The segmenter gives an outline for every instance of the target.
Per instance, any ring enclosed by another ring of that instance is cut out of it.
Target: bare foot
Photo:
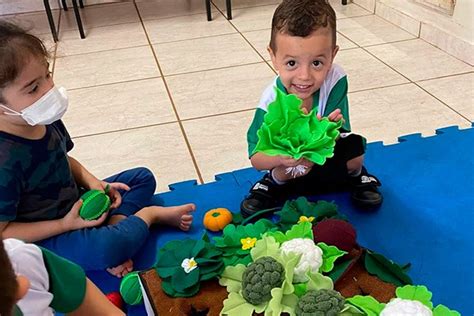
[[[108,272],[113,275],[119,278],[121,278],[123,277],[133,270],[133,261],[130,259],[129,259],[122,264],[112,268],[108,268],[107,271]]]
[[[189,230],[193,220],[193,216],[192,214],[195,210],[195,205],[191,203],[190,204],[168,207],[161,207],[157,206],[155,211],[156,217],[156,223],[177,227],[184,231],[188,231]]]

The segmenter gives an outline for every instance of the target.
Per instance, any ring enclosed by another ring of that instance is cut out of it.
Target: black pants
[[[348,179],[347,161],[362,155],[365,153],[365,138],[359,135],[353,134],[349,134],[348,136],[337,140],[335,145],[334,156],[326,160],[325,165],[319,165],[315,164],[307,175],[290,180],[284,185],[288,187],[288,193],[296,195],[310,195],[332,191],[342,190],[347,189]]]

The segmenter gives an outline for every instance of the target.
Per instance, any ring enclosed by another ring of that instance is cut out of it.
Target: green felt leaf
[[[354,306],[365,313],[368,316],[378,316],[381,312],[385,306],[385,304],[379,303],[376,299],[371,296],[364,296],[356,295],[356,296],[349,298],[346,299],[346,302]]]
[[[328,275],[333,281],[334,282],[336,282],[342,275],[347,269],[352,262],[352,260],[348,260],[346,261],[345,261],[335,265]]]
[[[284,155],[299,159],[303,157],[317,164],[321,165],[325,163],[326,159],[333,156],[336,139],[339,135],[338,128],[342,127],[342,121],[337,123],[331,122],[326,118],[318,119],[314,110],[307,114],[304,114],[301,109],[302,100],[291,94],[287,95],[276,87],[276,100],[269,105],[268,110],[264,117],[264,121],[257,133],[259,139],[253,152],[263,152],[269,155]]]
[[[294,294],[298,296],[299,297],[303,296],[307,291],[307,283],[295,283],[297,284],[293,284],[294,288]]]
[[[227,315],[252,316],[255,309],[256,311],[256,306],[252,305],[245,300],[239,293],[231,292],[226,300],[224,300],[224,305],[220,315]],[[258,310],[262,311],[262,306],[257,306]],[[264,305],[263,310],[265,309],[266,303],[261,304]]]
[[[447,307],[443,305],[439,304],[433,310],[433,316],[460,316],[462,315],[458,312],[454,310],[451,310]]]
[[[339,316],[353,316],[364,315],[366,314],[354,306],[349,304],[345,304],[343,309],[339,312]]]
[[[279,243],[272,237],[266,236],[262,239],[257,241],[255,247],[251,249],[250,253],[253,260],[254,261],[262,257],[267,256],[274,257],[278,257],[279,251]]]
[[[338,213],[337,205],[334,203],[321,200],[315,203],[309,201],[304,197],[300,197],[295,200],[287,201],[281,210],[275,213],[279,217],[278,224],[281,231],[285,232],[290,229],[293,225],[297,224],[301,216],[314,217],[312,224],[314,224],[324,219],[331,218],[338,218],[342,217]]]
[[[329,272],[334,268],[334,264],[336,260],[340,257],[344,256],[347,252],[340,250],[336,247],[334,246],[330,246],[322,242],[321,242],[316,245],[323,251],[323,263],[321,267],[320,266],[320,271],[325,272]]]
[[[301,222],[301,223],[294,225],[290,230],[285,233],[287,240],[289,240],[297,238],[307,238],[313,240],[313,236],[312,225],[310,222]]]
[[[265,315],[270,316],[274,316],[281,315],[284,313],[289,313],[290,315],[294,315],[296,306],[298,301],[298,297],[294,294],[285,294],[281,288],[275,288],[271,290],[271,295],[272,297],[268,304],[268,308],[265,311]]]
[[[245,270],[246,266],[239,264],[235,266],[227,266],[222,273],[219,280],[219,284],[226,287],[228,292],[240,292],[242,285],[242,277]]]
[[[402,286],[406,284],[412,284],[412,280],[404,271],[401,266],[386,258],[382,255],[367,250],[365,254],[364,264],[366,269],[370,274],[375,275],[385,282],[391,283],[397,286]]]
[[[313,272],[309,271],[308,270],[307,275],[309,277],[309,281],[307,283],[307,291],[312,290],[329,289],[333,289],[334,285],[330,277],[325,276],[318,272]]]
[[[171,286],[178,292],[183,292],[188,288],[199,282],[200,273],[198,268],[195,269],[188,273],[185,272],[184,269],[176,269],[175,272],[171,278]]]
[[[431,301],[432,297],[432,293],[428,290],[426,286],[421,285],[415,286],[411,285],[407,285],[402,287],[398,287],[396,290],[396,295],[398,298],[410,300],[414,300],[418,301],[422,303],[429,308],[432,309],[433,305]]]

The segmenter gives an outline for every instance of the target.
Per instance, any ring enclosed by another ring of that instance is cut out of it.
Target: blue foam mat
[[[398,144],[384,146],[380,143],[369,143],[366,158],[366,164],[371,173],[376,174],[383,182],[384,205],[375,213],[363,213],[353,208],[347,193],[337,193],[318,196],[317,199],[334,200],[339,206],[340,212],[346,214],[357,230],[359,244],[383,254],[400,263],[413,263],[409,274],[416,284],[425,284],[433,293],[433,303],[441,303],[466,315],[472,315],[474,311],[472,301],[474,280],[473,267],[474,239],[472,229],[474,222],[474,161],[473,156],[474,128],[459,130],[456,126],[439,130],[436,136],[424,138],[417,134],[401,137]],[[203,232],[202,218],[206,210],[217,207],[226,207],[234,212],[238,212],[240,202],[252,184],[261,177],[261,173],[250,168],[215,176],[217,181],[199,186],[193,180],[170,185],[171,191],[154,196],[154,203],[165,206],[194,202],[197,207],[194,224],[190,232],[186,233],[163,227],[154,227],[146,243],[134,259],[136,269],[141,270],[153,265],[158,247],[170,240],[188,237],[200,238]],[[118,290],[119,280],[102,271],[92,271],[87,274],[105,293]],[[135,306],[128,309],[128,315],[146,315],[143,306]]]

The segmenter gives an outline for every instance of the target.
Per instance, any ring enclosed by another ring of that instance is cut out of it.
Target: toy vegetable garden
[[[381,255],[357,245],[355,229],[338,213],[336,204],[323,201],[312,203],[302,197],[288,202],[276,215],[276,221],[261,219],[254,223],[244,224],[228,223],[220,235],[209,239],[206,233],[201,240],[186,239],[170,241],[159,250],[155,266],[150,270],[132,275],[122,281],[121,292],[127,304],[137,304],[142,302],[142,295],[146,297],[156,314],[167,316],[172,309],[179,315],[188,315],[198,312],[208,315],[299,315],[453,315],[461,314],[442,305],[434,306],[431,301],[432,295],[425,286],[414,285],[406,272],[408,266],[399,265]]]

